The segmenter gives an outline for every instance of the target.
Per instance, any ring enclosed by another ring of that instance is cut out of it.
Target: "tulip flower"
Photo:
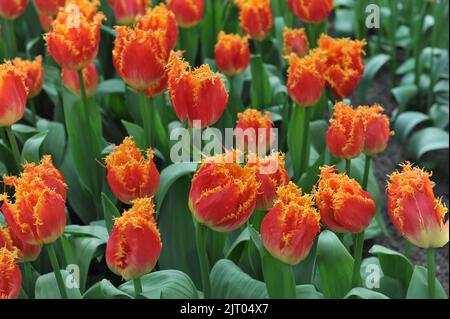
[[[98,82],[98,76],[95,65],[92,63],[82,70],[83,77],[85,85],[86,93],[87,96],[90,96],[94,95]],[[78,72],[71,70],[63,69],[61,76],[65,85],[73,92],[80,97],[82,96],[80,85],[80,81]]]
[[[0,65],[0,127],[8,127],[17,122],[23,117],[27,99],[27,88],[20,70],[11,63],[10,62],[6,62]]]
[[[364,64],[361,55],[365,53],[363,49],[367,43],[364,41],[354,41],[347,38],[339,39],[334,39],[326,35],[322,34],[318,41],[319,48],[327,53],[327,67],[324,73],[324,77],[327,83],[337,98],[342,99],[351,95],[355,90],[364,73]]]
[[[334,2],[333,0],[287,0],[290,11],[296,15],[300,19],[304,22],[315,24],[319,24],[329,16],[333,8]]]
[[[160,180],[160,175],[153,161],[153,152],[150,148],[147,152],[147,159],[142,155],[140,150],[130,137],[126,137],[121,145],[117,146],[106,158],[107,179],[112,191],[117,198],[124,203],[129,204],[138,198],[151,197],[156,193]]]
[[[284,39],[284,54],[288,56],[293,53],[299,57],[303,57],[308,52],[309,48],[309,42],[305,31],[303,28],[299,29],[292,29],[285,27],[283,39]]]
[[[217,122],[224,112],[228,102],[228,94],[222,79],[219,74],[212,72],[209,66],[205,64],[194,70],[192,70],[188,63],[182,60],[179,54],[172,52],[169,64],[170,65],[168,85],[169,89],[169,94],[175,111],[180,121],[188,120],[191,125],[194,120],[201,121],[201,127],[204,128]]]
[[[36,260],[39,256],[41,251],[42,245],[32,245],[22,241],[16,236],[15,236],[13,232],[12,234],[8,228],[3,228],[0,224],[0,247],[5,247],[11,251],[17,249],[17,261],[20,263],[31,262]]]
[[[221,72],[229,76],[234,76],[243,73],[247,68],[250,62],[250,51],[247,37],[242,37],[236,34],[225,34],[222,30],[218,35],[218,41],[215,47],[215,59],[218,67]]]
[[[146,8],[151,6],[151,0],[118,0],[114,2],[114,12],[115,18],[119,24],[126,25],[132,25],[137,21],[138,17],[144,15]]]
[[[28,98],[31,99],[36,96],[41,92],[43,86],[44,80],[44,70],[42,64],[42,56],[38,55],[34,61],[23,60],[19,58],[15,58],[13,61],[13,65],[15,66],[19,73],[21,73],[24,79],[26,86],[28,90]]]
[[[248,167],[256,167],[256,180],[260,185],[258,191],[257,197],[256,210],[267,210],[273,206],[274,200],[278,198],[277,189],[288,184],[290,180],[290,178],[285,166],[284,160],[285,156],[279,153],[275,153],[262,158],[257,156],[254,154],[249,154],[248,159]]]
[[[336,172],[334,167],[322,167],[319,181],[314,190],[314,194],[317,207],[319,208],[321,219],[326,226],[333,231],[338,232],[360,233],[367,228],[375,214],[376,210],[375,202],[370,194],[363,190],[357,181],[349,177],[344,173],[340,174]]]
[[[35,0],[34,2],[39,13],[43,15],[48,16],[55,17],[60,9],[60,8],[65,6],[67,0]]]
[[[77,71],[85,68],[96,58],[99,48],[100,30],[100,26],[105,16],[101,13],[97,13],[91,18],[82,14],[74,15],[74,13],[67,11],[61,11],[52,24],[52,30],[43,36],[47,44],[49,53],[62,68]],[[83,8],[80,7],[81,14]]]
[[[360,113],[360,117],[363,119],[365,131],[365,138],[364,151],[367,155],[372,156],[381,152],[385,150],[388,144],[389,138],[395,134],[390,129],[389,119],[383,112],[384,109],[379,105],[375,105],[371,107],[364,106],[360,106],[357,108],[357,112]]]
[[[0,0],[0,16],[9,20],[13,20],[22,15],[25,11],[27,7],[29,1],[27,0]]]
[[[236,162],[237,152],[230,152],[214,156],[205,159],[196,173],[193,178],[189,196],[189,206],[194,216],[199,223],[219,232],[226,232],[235,230],[244,224],[249,219],[255,208],[258,188],[259,184],[256,179],[255,173],[255,169],[247,166],[242,166]]]
[[[319,50],[313,50],[306,56],[300,59],[296,54],[291,54],[288,58],[289,63],[287,84],[288,92],[292,99],[301,107],[312,107],[318,102],[322,94],[324,87],[324,83],[323,73],[325,69],[325,65],[326,59],[323,52]]]
[[[133,206],[120,217],[115,219],[114,226],[107,244],[106,251],[106,261],[109,268],[112,272],[123,277],[126,281],[136,279],[149,272],[153,269],[160,255],[162,249],[162,245],[159,231],[155,220],[151,214],[155,213],[152,200],[148,198],[134,200]]]
[[[17,251],[11,251],[4,247],[0,247],[0,299],[16,299],[19,295],[21,289],[22,281],[22,277],[20,269],[16,263],[17,255]]]
[[[83,15],[89,22],[95,21],[97,15],[97,11],[101,4],[100,0],[68,0],[65,9],[65,11],[71,15],[72,20],[69,22],[76,22],[79,14]]]
[[[169,56],[169,52],[166,47],[165,43],[165,32],[160,30],[156,31],[146,31],[138,28],[132,29],[128,27],[115,27],[118,34],[114,42],[113,57],[114,66],[119,74],[129,86],[138,91],[143,91],[158,82],[164,76]]]
[[[270,0],[235,0],[235,2],[238,7],[240,11],[240,22],[242,30],[251,38],[257,41],[263,41],[268,35],[272,29],[274,21],[273,14],[270,4]]]
[[[236,126],[236,138],[238,145],[237,147],[242,151],[249,151],[253,152],[266,153],[271,147],[275,138],[275,135],[273,131],[273,124],[270,118],[271,113],[266,111],[264,116],[260,111],[253,109],[248,109],[241,113],[238,114],[238,120]]]
[[[197,25],[201,20],[203,18],[205,6],[205,0],[168,0],[167,3],[168,8],[175,14],[176,20],[179,26],[183,28],[191,28]]]
[[[293,183],[291,182],[284,186],[280,186],[277,191],[278,197],[273,207],[264,218],[261,225],[261,238],[265,247],[272,256],[289,265],[295,265],[299,263],[307,257],[316,237],[320,230],[320,217],[314,205],[313,196],[304,193]]]
[[[51,30],[51,26],[54,20],[52,16],[50,16],[44,15],[39,13],[39,20],[42,30],[46,33],[50,31]]]
[[[330,151],[334,156],[348,160],[358,157],[361,153],[363,151],[365,139],[364,126],[364,122],[359,113],[351,107],[339,101],[334,107],[333,118],[330,122],[330,126],[327,132],[326,141],[328,147]]]
[[[155,31],[160,30],[165,32],[166,46],[167,50],[169,51],[175,48],[177,43],[179,33],[177,24],[175,16],[173,12],[167,8],[167,7],[164,3],[160,3],[160,4],[152,9],[147,9],[146,14],[138,19],[136,24],[136,28],[148,31]]]
[[[422,248],[440,248],[449,242],[449,224],[448,220],[444,223],[448,210],[442,203],[442,199],[436,199],[433,190],[435,184],[430,180],[431,174],[409,163],[403,163],[401,172],[394,172],[390,177],[390,181],[387,188],[388,198],[388,212],[392,221],[397,228],[406,239],[415,245]]]

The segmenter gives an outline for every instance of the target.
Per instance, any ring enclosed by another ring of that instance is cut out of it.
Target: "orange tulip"
[[[238,145],[238,149],[242,147],[241,151],[247,151],[256,152],[258,151],[266,153],[270,149],[275,138],[275,135],[273,131],[273,124],[270,118],[271,113],[266,111],[264,117],[258,110],[252,109],[248,109],[241,113],[238,114],[238,120],[236,126],[236,139],[244,145]]]
[[[284,54],[289,55],[293,53],[302,58],[308,52],[309,48],[309,42],[304,29],[303,28],[299,29],[292,29],[285,27],[284,32]]]
[[[308,23],[319,24],[329,16],[333,8],[334,2],[333,0],[288,0],[288,6],[291,12],[293,13],[303,21]]]
[[[250,62],[250,51],[247,37],[242,37],[236,34],[225,34],[222,30],[218,35],[218,41],[215,47],[215,57],[216,63],[220,71],[225,74],[231,76],[237,75],[243,73],[247,68]]]
[[[55,17],[60,9],[60,8],[65,6],[66,2],[66,0],[34,0],[35,4],[40,14],[48,16]]]
[[[190,28],[196,26],[201,20],[203,18],[205,5],[204,0],[168,0],[167,3],[168,8],[173,12],[174,12],[178,25],[183,28]]]
[[[170,58],[169,66],[170,65],[168,85],[169,89],[169,94],[175,111],[181,122],[187,118],[190,124],[195,120],[201,121],[201,127],[203,128],[217,122],[224,112],[228,102],[228,94],[222,79],[219,74],[212,72],[209,66],[205,64],[194,70],[191,69],[188,63],[182,60],[179,54],[173,53]]]
[[[444,225],[448,210],[442,203],[442,199],[436,199],[433,190],[435,184],[430,180],[431,174],[417,167],[413,167],[409,162],[401,165],[403,171],[393,173],[390,177],[390,181],[387,188],[388,198],[388,212],[392,221],[397,228],[406,239],[415,245],[422,248],[440,248],[447,244],[449,240],[449,223],[448,218]]]
[[[278,197],[273,207],[264,218],[261,225],[261,238],[265,247],[272,256],[289,265],[295,265],[299,263],[307,257],[316,237],[320,230],[320,216],[315,208],[312,196],[307,194],[302,194],[302,190],[298,188],[294,183],[291,182],[287,185],[279,187],[277,191]]]
[[[121,145],[115,148],[115,150],[106,157],[107,179],[112,191],[117,198],[124,203],[128,204],[139,198],[150,197],[156,193],[160,180],[160,175],[153,161],[153,152],[151,148],[147,152],[147,158],[146,160],[130,137],[126,137]]]
[[[23,116],[25,109],[27,98],[27,89],[22,75],[17,68],[13,66],[11,62],[6,62],[0,65],[0,127],[7,127],[19,121]]]
[[[253,39],[260,41],[264,40],[273,28],[273,13],[270,4],[270,0],[235,0],[236,5],[240,8],[240,22],[242,30]]]
[[[82,70],[83,77],[85,85],[86,93],[87,96],[91,96],[94,95],[98,82],[98,77],[95,65],[92,63]],[[81,92],[80,81],[78,71],[71,70],[67,70],[63,69],[62,74],[62,78],[65,85],[78,96],[82,96]]]
[[[254,210],[256,205],[257,192],[259,184],[256,180],[255,169],[247,166],[242,166],[236,162],[237,152],[230,152],[205,159],[196,173],[193,178],[189,195],[189,206],[192,212],[199,223],[204,224],[215,231],[222,232],[232,231],[238,228],[247,222]]]
[[[139,18],[136,25],[137,28],[145,30],[150,30],[155,31],[160,30],[165,32],[166,46],[167,50],[169,51],[175,48],[177,43],[179,33],[177,24],[174,13],[168,9],[164,3],[160,3],[160,4],[152,9],[148,9],[145,15]]]
[[[330,126],[327,132],[326,139],[327,146],[332,154],[337,157],[349,160],[358,157],[364,149],[365,137],[364,122],[359,113],[351,107],[339,101],[334,107],[333,117],[330,121]]]
[[[248,167],[256,167],[256,180],[260,185],[258,191],[256,207],[257,210],[267,210],[273,206],[274,201],[277,197],[277,190],[279,187],[289,184],[290,178],[284,163],[284,155],[278,153],[274,153],[263,158],[250,154],[248,157]]]
[[[15,66],[19,73],[21,73],[24,79],[26,86],[28,90],[28,98],[30,99],[36,96],[41,92],[44,82],[44,70],[42,64],[42,56],[38,55],[34,61],[23,60],[19,58],[15,58],[13,61],[13,65]]]
[[[18,262],[31,262],[36,260],[40,254],[42,245],[31,245],[22,241],[16,236],[12,233],[10,231],[8,228],[4,228],[0,224],[0,247],[5,247],[11,251],[17,249],[18,258]]]
[[[359,106],[356,111],[361,114],[361,118],[363,119],[365,131],[365,137],[364,152],[369,155],[374,155],[381,152],[385,150],[388,144],[390,137],[394,135],[394,132],[390,130],[389,118],[383,114],[383,108],[379,105],[375,105],[371,107],[363,106]]]
[[[292,99],[301,107],[312,107],[318,102],[324,89],[325,82],[323,78],[323,73],[325,66],[325,58],[322,51],[318,50],[312,50],[306,57],[301,58],[294,54],[291,54],[288,58],[289,64],[287,86],[288,92]]]
[[[40,166],[25,166],[24,171],[18,178],[12,177],[4,177],[4,184],[15,189],[14,198],[14,202],[11,202],[9,197],[6,193],[0,196],[0,202],[3,201],[2,211],[9,228],[19,239],[26,243],[36,245],[52,243],[63,234],[66,221],[64,194],[65,197],[66,187],[59,172],[44,159]]]
[[[332,90],[336,97],[342,99],[351,95],[355,90],[364,73],[364,64],[361,55],[365,53],[363,49],[367,43],[364,41],[354,41],[347,38],[339,39],[335,39],[323,34],[318,41],[320,49],[326,52],[327,58],[327,67],[324,73],[324,77],[328,85]]]
[[[121,276],[126,280],[136,279],[149,272],[153,269],[160,255],[162,249],[162,245],[159,231],[155,220],[152,215],[155,212],[152,200],[147,198],[135,200],[131,209],[125,211],[121,217],[115,219],[114,226],[106,247],[106,261],[110,270],[116,274]]]
[[[114,9],[114,14],[116,19],[119,24],[126,25],[132,25],[137,21],[138,17],[144,15],[146,8],[151,6],[151,0],[116,0],[113,7]]]
[[[25,11],[29,1],[27,0],[0,0],[0,16],[9,20],[13,20],[22,15]]]
[[[166,47],[164,31],[147,31],[136,28],[132,29],[128,27],[115,27],[118,34],[114,42],[113,57],[114,66],[119,74],[129,86],[138,91],[142,91],[157,83],[165,74],[169,56],[169,52]]]
[[[52,30],[45,34],[44,38],[47,44],[49,53],[63,69],[78,70],[85,68],[96,58],[99,48],[100,30],[100,26],[105,16],[101,13],[96,14],[91,20],[83,14],[79,14],[75,16],[72,12],[61,11],[52,24]]]
[[[11,251],[4,247],[0,247],[0,299],[16,299],[19,295],[21,288],[22,282],[22,278],[20,269],[16,263],[17,255],[17,251]]]
[[[42,30],[47,33],[48,32],[51,30],[51,26],[54,20],[52,16],[50,16],[44,15],[39,13],[39,20]]]
[[[367,228],[375,214],[376,210],[375,202],[369,193],[363,190],[359,183],[355,180],[350,178],[344,173],[340,174],[336,173],[334,167],[322,167],[319,181],[313,192],[317,206],[320,212],[321,219],[326,226],[333,231],[338,232],[360,233]]]

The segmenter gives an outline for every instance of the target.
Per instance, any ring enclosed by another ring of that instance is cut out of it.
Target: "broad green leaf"
[[[245,245],[250,239],[250,233],[248,228],[244,228],[242,231],[232,244],[225,256],[228,259],[232,261],[237,264],[238,263],[243,251],[244,251]]]
[[[37,128],[42,131],[46,131],[48,132],[47,136],[44,141],[43,146],[43,154],[52,154],[52,160],[55,166],[58,167],[62,164],[66,147],[66,138],[64,125],[60,123],[56,122],[52,122],[44,119],[40,119],[37,124]]]
[[[393,88],[392,93],[398,105],[398,109],[399,114],[404,111],[408,103],[417,95],[418,91],[418,87],[412,84],[408,84],[410,85],[405,85]]]
[[[49,132],[45,131],[37,134],[32,137],[26,141],[23,147],[21,157],[22,162],[30,162],[39,163],[41,158],[40,153],[40,149],[48,133]]]
[[[415,266],[413,274],[411,278],[407,292],[406,299],[429,299],[428,278],[428,273],[427,269],[421,266]],[[448,297],[440,283],[436,277],[435,290],[435,297],[438,299],[448,299]]]
[[[381,293],[380,293],[366,288],[356,287],[358,288],[354,288],[343,298],[346,299],[389,299],[389,298]]]
[[[322,293],[318,292],[314,286],[312,285],[307,284],[303,285],[300,285],[296,286],[296,291],[298,300],[299,299],[323,299],[324,297]]]
[[[35,299],[61,299],[60,291],[59,291],[58,287],[54,273],[47,273],[49,274],[42,275],[37,279],[35,289]],[[69,299],[81,299],[81,294],[79,289],[73,283],[73,279],[71,275],[65,270],[61,270],[62,277],[65,284],[65,288]]]
[[[102,204],[104,215],[105,220],[106,228],[110,235],[114,225],[114,218],[117,218],[121,216],[120,212],[105,193],[102,193],[101,197],[102,199]]]
[[[118,93],[125,93],[126,89],[126,85],[124,81],[120,79],[109,79],[98,84],[97,88],[95,93],[99,95],[101,94],[105,94],[105,95],[109,94]]]
[[[414,112],[411,111],[402,113],[398,116],[396,121],[394,125],[394,129],[397,137],[403,143],[409,135],[417,125],[426,121],[430,121],[430,117],[425,114],[418,112]]]
[[[359,97],[360,99],[360,104],[366,104],[366,94],[376,75],[383,66],[390,60],[390,56],[386,54],[379,54],[373,57],[372,57],[365,62],[365,69],[363,77],[360,82],[358,86]]]
[[[251,72],[252,76],[251,87],[251,97],[252,107],[256,109],[262,109],[266,107],[270,106],[271,101],[272,97],[272,91],[269,79],[269,77],[261,56],[259,55],[255,55],[251,57]]]
[[[447,104],[447,106],[435,104],[431,108],[429,112],[429,114],[432,120],[434,125],[439,128],[444,129],[448,126],[449,122],[449,108]],[[447,84],[448,86],[448,81]]]
[[[109,234],[104,226],[94,225],[83,226],[77,225],[67,225],[65,228],[65,234],[76,236],[86,237],[87,236],[94,237],[103,241],[103,242],[107,242],[109,238]]]
[[[115,287],[109,280],[103,279],[95,284],[86,291],[83,295],[83,299],[132,299],[133,297]]]
[[[417,132],[415,132],[407,143],[406,148],[408,152],[415,160],[419,161],[424,154],[428,152],[445,149],[449,149],[449,133],[439,128],[431,127],[430,128],[426,128]]]

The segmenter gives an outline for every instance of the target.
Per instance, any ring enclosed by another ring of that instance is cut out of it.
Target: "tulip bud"
[[[13,20],[22,15],[25,11],[29,1],[27,0],[0,0],[0,16],[9,20]]]
[[[238,142],[238,147],[241,151],[248,152],[254,152],[265,153],[270,149],[275,138],[275,135],[273,131],[273,124],[270,118],[271,113],[266,111],[264,117],[259,110],[252,109],[248,109],[241,113],[238,114],[238,120],[236,126],[236,139]],[[239,145],[239,143],[243,143],[243,145]]]
[[[265,247],[272,256],[289,265],[295,265],[299,263],[307,257],[316,237],[320,230],[320,216],[315,208],[312,196],[307,194],[302,194],[302,191],[293,183],[291,182],[287,185],[279,187],[277,191],[278,197],[273,207],[264,218],[261,225],[261,238]]]
[[[357,181],[349,177],[344,173],[340,174],[336,173],[334,167],[322,167],[319,181],[313,192],[320,215],[323,222],[328,228],[335,232],[341,232],[360,233],[368,227],[376,212],[376,206],[374,200],[368,192],[364,191]]]
[[[107,244],[105,257],[108,267],[114,273],[121,276],[126,280],[136,279],[149,272],[153,269],[161,253],[162,245],[158,228],[155,220],[152,215],[155,212],[153,202],[148,198],[134,200],[132,208],[124,212],[122,216],[115,219],[114,226]]]
[[[440,248],[447,244],[449,240],[449,223],[448,218],[444,225],[448,210],[443,204],[441,199],[436,199],[433,190],[435,184],[430,180],[431,174],[417,167],[413,167],[409,162],[401,165],[403,171],[393,173],[390,177],[390,181],[387,188],[388,198],[388,212],[392,221],[397,228],[406,239],[415,245],[421,248]]]
[[[364,153],[365,153],[371,156],[381,152],[385,150],[388,144],[389,138],[394,135],[394,132],[390,130],[389,118],[383,114],[383,108],[379,105],[375,105],[371,107],[364,106],[360,106],[357,108],[357,112],[360,113],[360,117],[363,119],[365,131],[365,138]]]
[[[4,228],[0,224],[0,247],[5,247],[9,250],[12,251],[17,248],[18,262],[31,262],[36,260],[39,256],[41,251],[42,245],[31,245],[22,241],[22,240],[10,232],[9,228]]]
[[[304,22],[315,24],[319,24],[329,16],[333,8],[334,2],[333,0],[288,0],[288,6],[291,12],[295,14],[300,19]]]
[[[238,75],[244,72],[247,68],[250,62],[250,51],[247,37],[241,37],[240,35],[226,34],[222,31],[218,35],[218,41],[215,47],[215,57],[216,63],[220,71],[225,74],[231,76]]]
[[[167,3],[168,8],[173,12],[174,12],[178,25],[183,28],[190,28],[196,26],[201,20],[203,18],[205,5],[204,0],[168,0]]]
[[[0,127],[7,127],[19,121],[23,116],[27,100],[27,89],[22,75],[17,68],[13,66],[10,62],[6,62],[0,65]]]
[[[48,32],[50,31],[51,27],[52,24],[54,20],[52,16],[50,16],[44,15],[39,13],[39,20],[42,30],[47,33]]]
[[[66,0],[35,0],[34,2],[37,9],[40,14],[48,16],[55,17],[57,14],[60,8],[65,6],[66,2]]]
[[[43,36],[47,44],[49,53],[63,69],[76,70],[84,69],[96,58],[99,48],[100,30],[100,26],[105,16],[101,13],[95,14],[91,20],[83,14],[76,14],[62,10],[52,24],[52,30]]]
[[[323,74],[326,59],[320,50],[313,50],[306,56],[300,59],[296,54],[291,54],[288,58],[289,62],[287,86],[289,95],[300,107],[313,107],[320,99],[324,89],[324,81]]]
[[[270,4],[270,0],[235,0],[236,5],[240,8],[240,23],[243,31],[253,39],[259,41],[263,41],[269,34],[273,27],[273,13]]]
[[[364,73],[364,64],[361,55],[365,53],[363,49],[367,43],[364,41],[354,41],[347,38],[339,39],[334,39],[326,35],[322,34],[318,41],[319,47],[322,50],[326,52],[327,60],[327,67],[324,73],[324,77],[327,83],[337,98],[342,99],[353,94]]]
[[[358,157],[361,153],[364,147],[365,138],[364,129],[364,123],[359,113],[351,107],[339,101],[334,107],[333,117],[330,121],[330,126],[327,132],[326,139],[327,146],[332,154],[336,157],[349,160]]]
[[[4,177],[4,184],[15,189],[14,196],[14,201],[12,202],[7,194],[0,195],[0,202],[3,202],[2,211],[8,226],[13,234],[26,243],[35,245],[48,244],[54,242],[63,234],[66,222],[65,205],[65,201],[63,197],[58,191],[59,186],[55,186],[61,182],[55,180],[52,172],[44,172],[42,168],[25,170],[18,178]]]
[[[228,153],[219,155],[205,159],[194,176],[192,182],[189,197],[189,206],[197,221],[218,232],[226,232],[235,230],[247,222],[254,210],[256,205],[257,192],[259,184],[256,180],[255,173],[255,169],[247,166],[242,167],[237,161],[237,152],[230,152]]]
[[[151,197],[156,193],[160,180],[160,175],[153,161],[153,152],[151,148],[147,152],[147,159],[141,154],[141,150],[137,148],[131,137],[126,137],[121,145],[117,146],[106,158],[107,179],[112,191],[117,198],[124,203],[129,204],[136,199],[146,197]]]
[[[212,125],[218,121],[224,112],[228,102],[228,94],[222,79],[218,73],[213,73],[208,65],[205,64],[194,70],[192,70],[187,62],[183,61],[178,53],[172,53],[169,62],[170,68],[168,78],[169,94],[175,111],[180,121],[184,121],[186,117],[191,125],[195,119],[200,121],[202,128]]]
[[[165,32],[160,30],[156,31],[147,31],[136,28],[132,29],[128,27],[115,27],[118,34],[114,42],[113,57],[114,66],[119,74],[129,86],[138,91],[142,91],[150,87],[162,79],[165,73],[169,56],[169,52],[166,47],[165,38]]]
[[[289,184],[290,178],[285,166],[284,161],[285,156],[279,153],[274,153],[263,158],[259,157],[254,154],[250,154],[248,157],[248,167],[256,167],[256,180],[260,185],[258,191],[257,197],[256,210],[267,210],[273,206],[274,201],[277,197],[277,190],[279,187]]]
[[[44,80],[44,70],[42,64],[42,56],[38,55],[34,61],[29,61],[16,58],[13,60],[13,64],[22,76],[24,80],[26,86],[28,90],[28,98],[30,99],[38,95],[41,91],[43,86]]]
[[[4,247],[0,247],[0,299],[16,299],[19,295],[21,288],[22,282],[22,278],[20,269],[16,263],[17,255],[17,251],[11,251]]]
[[[87,96],[91,96],[94,95],[98,82],[98,77],[95,65],[91,64],[82,70],[83,77]],[[81,97],[82,93],[81,92],[80,81],[78,71],[63,69],[62,74],[62,78],[65,85],[78,96]]]
[[[121,0],[119,1],[115,1],[113,8],[114,8],[114,12],[115,18],[119,24],[126,25],[132,25],[137,21],[138,17],[144,15],[146,8],[151,6],[151,0]]]
[[[292,29],[285,27],[284,32],[284,54],[289,55],[293,53],[302,58],[308,52],[309,48],[309,42],[304,29],[303,28],[299,29]]]
[[[147,31],[155,31],[159,30],[165,32],[166,46],[167,50],[169,51],[175,48],[177,43],[179,33],[177,24],[174,13],[168,9],[164,3],[160,3],[160,4],[152,9],[148,9],[145,15],[139,18],[135,27]]]

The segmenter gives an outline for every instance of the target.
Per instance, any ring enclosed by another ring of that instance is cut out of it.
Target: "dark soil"
[[[384,236],[374,239],[374,244],[382,245],[403,253],[405,249],[405,241],[401,235],[392,223],[387,214],[387,200],[385,190],[388,177],[392,172],[398,169],[398,164],[403,162],[409,159],[401,143],[397,139],[392,138],[386,151],[374,157],[374,166],[375,174],[379,184],[380,189],[383,195],[382,208],[383,216],[389,232],[389,236]],[[367,104],[371,105],[377,103],[382,105],[385,109],[386,113],[390,115],[396,106],[395,102],[390,92],[390,75],[388,70],[383,70],[372,83],[367,96]],[[449,201],[449,184],[448,151],[432,155],[441,157],[444,164],[434,170],[433,180],[436,184],[434,189],[436,197],[443,197],[443,201],[448,208]],[[436,250],[436,270],[438,278],[448,295],[449,293],[449,244],[441,248]],[[426,251],[412,246],[411,253],[411,259],[414,264],[426,266]],[[354,104],[357,105],[356,98]]]

